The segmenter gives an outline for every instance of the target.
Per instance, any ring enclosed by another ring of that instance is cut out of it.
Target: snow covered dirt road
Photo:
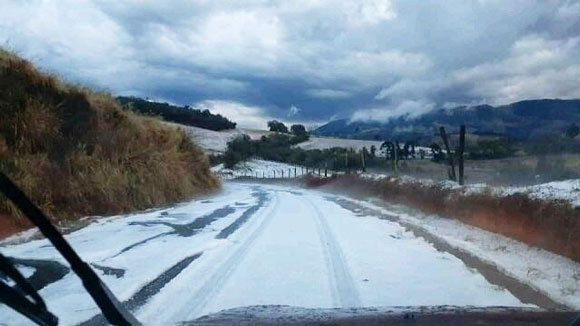
[[[313,308],[440,305],[477,306],[535,306],[501,286],[489,282],[476,268],[468,267],[462,260],[409,231],[401,224],[343,204],[332,196],[317,191],[279,186],[236,183],[226,183],[222,194],[205,200],[195,201],[170,208],[125,216],[104,218],[66,237],[83,258],[90,263],[121,301],[145,324],[167,324],[189,320],[225,309],[244,306],[270,304]],[[97,324],[103,319],[94,303],[85,292],[78,278],[69,271],[67,265],[45,239],[15,245],[4,244],[0,249],[4,255],[19,259],[18,264],[32,279],[40,266],[52,266],[54,272],[50,282],[39,285],[50,310],[58,316],[63,324]],[[0,305],[1,320],[8,325],[22,323],[24,319]]]

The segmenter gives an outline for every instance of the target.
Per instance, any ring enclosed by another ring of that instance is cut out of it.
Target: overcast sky
[[[2,0],[0,11],[0,45],[12,50],[43,68],[68,80],[107,90],[116,95],[132,95],[207,108],[225,114],[246,127],[264,127],[264,121],[271,118],[310,123],[318,123],[337,118],[386,120],[395,115],[406,114],[417,115],[436,107],[451,107],[461,104],[505,104],[524,99],[541,98],[580,98],[580,1],[532,0],[309,0],[287,1],[263,0],[134,1],[102,0]]]

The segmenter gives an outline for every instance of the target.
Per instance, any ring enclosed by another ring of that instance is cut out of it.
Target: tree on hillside
[[[118,97],[117,100],[122,104],[124,108],[138,112],[145,115],[159,116],[165,120],[185,125],[193,126],[218,131],[228,129],[235,129],[237,124],[218,114],[212,114],[208,109],[200,110],[194,109],[188,106],[179,106],[158,102],[154,102],[135,97]]]
[[[304,126],[300,124],[295,124],[291,126],[291,131],[295,138],[291,141],[295,144],[306,141],[309,139],[309,135]]]
[[[573,123],[567,128],[565,133],[567,137],[571,138],[575,138],[576,136],[580,134],[580,127],[575,123]]]
[[[269,120],[267,125],[270,131],[275,132],[285,133],[289,133],[288,129],[282,122],[275,120],[271,120],[270,122]]]
[[[242,134],[237,136],[233,139],[227,143],[227,149],[224,155],[224,164],[226,168],[233,168],[238,162],[246,160],[253,156],[255,154],[256,150],[255,146],[250,137],[246,134]]]
[[[294,134],[296,136],[303,136],[307,134],[306,128],[301,124],[293,124],[290,129],[293,135]]]

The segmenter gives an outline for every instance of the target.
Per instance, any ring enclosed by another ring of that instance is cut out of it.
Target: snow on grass
[[[378,200],[360,201],[347,198],[360,204],[374,209],[378,209],[388,214],[396,215],[403,220],[422,228],[431,234],[442,239],[454,247],[459,248],[497,266],[502,272],[515,278],[545,293],[554,300],[573,308],[580,309],[580,263],[539,248],[529,246],[523,243],[498,234],[486,231],[463,223],[454,219],[449,219],[434,215],[427,215],[400,205],[388,205],[384,208],[384,203]]]
[[[580,206],[580,179],[573,179],[569,180],[559,181],[524,187],[508,187],[500,188],[500,193],[507,195],[517,193],[525,193],[535,198],[542,199],[557,199],[571,202],[573,206]]]
[[[241,134],[247,134],[251,139],[256,140],[265,135],[271,134],[271,132],[264,130],[236,129],[218,131],[214,131],[197,127],[188,126],[166,122],[169,124],[183,129],[187,134],[191,136],[198,145],[206,151],[210,153],[222,153],[226,151],[228,141]],[[371,146],[375,146],[378,150],[383,142],[377,141],[361,140],[311,136],[308,141],[295,145],[306,150],[317,149],[324,149],[336,147],[350,148],[359,150],[365,147],[369,150]]]
[[[560,200],[569,202],[574,206],[580,206],[580,179],[574,179],[552,182],[530,186],[519,187],[501,186],[493,186],[481,183],[477,184],[469,184],[462,186],[452,181],[435,181],[427,179],[420,179],[404,175],[396,176],[384,174],[365,173],[358,175],[362,178],[375,181],[388,178],[394,178],[401,183],[420,183],[427,186],[436,185],[446,189],[452,189],[461,191],[465,194],[473,194],[487,192],[492,195],[499,196],[506,196],[518,193],[526,194],[532,198],[546,200]]]
[[[40,233],[37,228],[32,228],[21,232],[19,232],[10,236],[0,240],[0,246],[4,245],[13,244],[17,244],[27,242],[36,238],[40,237]]]
[[[227,142],[239,135],[246,134],[252,139],[255,140],[259,139],[264,135],[270,134],[272,132],[261,130],[235,129],[216,131],[172,123],[167,122],[168,124],[182,129],[204,150],[209,153],[224,153],[227,147]]]

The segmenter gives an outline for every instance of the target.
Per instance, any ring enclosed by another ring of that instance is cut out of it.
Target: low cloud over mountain
[[[406,113],[419,114],[432,108],[465,103],[505,104],[529,98],[580,98],[580,0],[448,1],[359,0],[237,1],[122,1],[100,0],[84,1],[4,0],[0,13],[0,43],[48,70],[69,79],[109,90],[118,95],[134,95],[190,105],[224,104],[223,113],[234,106],[245,107],[244,118],[257,120],[263,116],[281,119],[288,118],[293,106],[301,110],[291,118],[306,121],[325,121],[333,117],[359,120],[370,119],[383,120]]]

